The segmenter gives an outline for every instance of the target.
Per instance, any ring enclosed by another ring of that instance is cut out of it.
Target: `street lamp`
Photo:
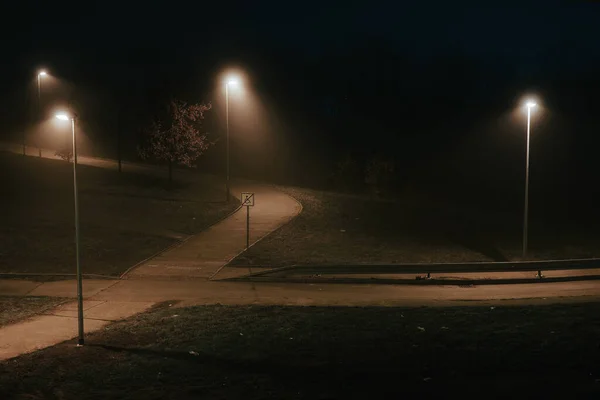
[[[38,104],[38,108],[39,118],[41,119],[42,114],[41,93],[41,86],[42,78],[46,76],[47,76],[47,72],[44,70],[40,70],[37,75],[37,84]],[[38,147],[39,155],[39,157],[42,157],[42,152],[41,147]]]
[[[77,282],[78,312],[78,345],[81,346],[84,344],[83,307],[82,282],[82,277],[80,263],[80,244],[79,221],[78,188],[77,190],[77,152],[75,128],[75,116],[62,112],[56,114],[56,118],[63,121],[71,121],[73,152],[73,174],[74,196],[75,229],[76,260]]]
[[[231,77],[226,80],[225,86],[226,98],[226,149],[226,161],[227,165],[226,172],[226,198],[228,202],[230,199],[230,156],[229,133],[229,86],[235,86],[238,84],[238,80],[232,77]]]
[[[527,252],[528,236],[528,205],[529,183],[529,168],[530,146],[530,136],[531,114],[532,109],[537,106],[536,102],[532,100],[529,100],[524,104],[527,109],[527,130],[526,153],[526,176],[525,189],[524,210],[523,233],[523,245],[522,254],[524,258]],[[542,277],[541,276],[541,271],[538,271],[538,276]]]
[[[38,118],[41,119],[41,79],[49,74],[44,70],[39,70],[36,76],[37,82],[37,106]],[[26,154],[26,135],[25,130],[23,130],[22,141],[22,153],[24,157]],[[41,158],[41,148],[37,148],[39,149],[39,155]]]

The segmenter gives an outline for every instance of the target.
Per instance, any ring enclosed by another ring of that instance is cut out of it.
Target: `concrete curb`
[[[600,269],[600,258],[584,259],[548,260],[532,261],[496,262],[433,263],[369,264],[294,265],[278,267],[255,273],[248,276],[268,275],[288,271],[293,271],[297,273],[326,275],[347,274],[367,275],[392,274],[421,274],[460,273],[491,273],[523,272],[548,271],[579,270]]]
[[[508,284],[529,284],[552,283],[595,280],[600,280],[600,275],[587,275],[585,276],[553,277],[547,278],[510,278],[496,279],[492,278],[488,279],[392,279],[366,278],[285,278],[262,276],[250,276],[224,279],[221,281],[236,282],[288,283],[319,284],[361,284],[380,285],[378,284],[393,285],[448,286],[472,286]]]

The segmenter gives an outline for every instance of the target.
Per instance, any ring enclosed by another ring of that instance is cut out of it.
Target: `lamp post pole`
[[[78,334],[78,346],[84,346],[84,330],[83,307],[82,270],[81,272],[80,257],[80,234],[78,191],[77,180],[77,141],[75,127],[75,123],[76,115],[70,116],[64,113],[60,113],[55,116],[60,120],[72,122],[71,123],[73,154],[73,176],[74,198],[75,233],[76,266],[77,284],[77,296]]]
[[[38,122],[42,120],[42,112],[41,93],[42,77],[47,75],[46,71],[42,71],[37,74],[37,104],[38,118]],[[42,150],[38,142],[38,152],[40,159],[42,156]],[[39,143],[39,138],[38,141]]]
[[[234,78],[228,78],[225,83],[225,102],[226,110],[225,108],[226,118],[226,164],[227,162],[226,171],[226,191],[227,201],[230,201],[231,194],[230,191],[230,138],[229,115],[229,89],[230,85],[234,86],[238,84],[238,80]]]
[[[71,120],[73,147],[73,172],[74,194],[75,233],[76,257],[77,286],[78,308],[78,345],[81,346],[84,344],[83,297],[82,288],[82,277],[80,261],[80,240],[79,217],[78,189],[77,184],[77,151],[75,127],[75,119],[74,116]]]
[[[536,106],[535,102],[530,101],[526,103],[527,111],[527,125],[526,152],[526,173],[525,188],[524,205],[523,228],[523,240],[522,255],[524,259],[527,255],[528,241],[528,220],[529,186],[529,176],[530,154],[530,142],[531,120],[531,113],[532,109]],[[538,275],[541,276],[541,271],[538,271]]]
[[[226,164],[227,162],[226,171],[226,201],[229,202],[230,198],[230,152],[229,135],[230,137],[229,128],[229,81],[226,84],[225,98],[226,96]]]

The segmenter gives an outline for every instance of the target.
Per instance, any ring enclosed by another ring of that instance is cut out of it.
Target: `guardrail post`
[[[426,280],[431,279],[431,274],[432,273],[428,272],[426,277],[419,275],[416,276],[416,279],[419,280]]]

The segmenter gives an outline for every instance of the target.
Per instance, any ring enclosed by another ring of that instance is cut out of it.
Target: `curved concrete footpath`
[[[171,249],[145,262],[126,273],[124,277],[133,279],[153,277],[158,278],[209,278],[213,276],[230,261],[245,250],[246,244],[246,224],[247,212],[246,207],[242,207],[229,217]],[[302,208],[296,200],[268,185],[244,182],[235,182],[232,186],[232,195],[239,195],[243,192],[250,192],[255,193],[255,205],[250,208],[250,244],[253,244],[289,221],[299,214]]]
[[[125,274],[127,281],[104,280],[85,280],[83,285],[85,326],[86,332],[94,331],[111,322],[126,318],[150,308],[156,301],[181,299],[182,293],[209,293],[197,286],[203,279],[196,279],[183,288],[169,286],[169,279],[201,278],[208,279],[246,248],[246,208],[241,208],[230,216],[182,243],[136,266]],[[50,312],[21,323],[8,326],[0,329],[0,360],[9,358],[71,339],[77,335],[76,303],[68,303]],[[255,192],[255,206],[251,207],[250,228],[250,244],[254,243],[289,221],[301,211],[302,207],[297,201],[268,185],[236,180],[232,186],[232,195],[240,196],[242,192]],[[42,296],[75,297],[74,281],[65,281],[42,283],[12,280],[0,281],[0,295],[17,296]],[[116,161],[89,157],[79,157],[77,162],[90,166],[113,169],[117,167]],[[156,175],[164,173],[164,169],[140,164],[126,164],[127,171]],[[135,286],[135,290],[127,289],[119,294],[110,290],[118,283],[127,283]],[[0,143],[0,150],[19,153],[20,146]],[[160,293],[160,299],[142,300],[134,294]],[[183,179],[194,180],[194,174],[187,171],[177,171]],[[45,158],[56,158],[51,150],[43,149],[40,155]],[[137,278],[163,279],[163,282],[133,281]],[[38,156],[37,150],[33,154],[28,147],[27,155]],[[105,293],[104,299],[93,299],[101,293]]]
[[[246,214],[247,210],[243,207],[227,218],[176,246],[158,255],[135,266],[124,274],[123,278],[142,278],[146,277],[163,278],[210,278],[231,260],[244,251],[246,244]],[[303,209],[299,202],[269,185],[240,180],[234,180],[231,187],[232,196],[240,197],[242,192],[255,192],[255,205],[250,208],[250,241],[251,245],[291,220]],[[158,176],[165,175],[165,169],[161,167],[127,162],[122,164],[125,171]],[[78,163],[99,168],[116,169],[118,164],[115,160],[92,157],[78,156]],[[51,149],[42,149],[38,155],[38,148],[26,147],[27,156],[59,159]],[[21,155],[22,145],[0,142],[0,150]],[[179,170],[177,178],[189,181],[196,179],[198,175],[188,170]]]
[[[351,284],[307,284],[212,281],[208,279],[245,248],[245,210],[242,209],[204,232],[132,269],[124,280],[84,280],[84,308],[86,332],[96,330],[113,321],[125,318],[145,310],[157,302],[180,300],[179,305],[208,304],[247,304],[389,306],[430,306],[480,304],[510,305],[519,302],[537,303],[567,301],[598,301],[600,297],[600,281],[473,286],[414,286]],[[76,337],[77,326],[74,302],[27,321],[0,329],[0,360],[9,358]],[[255,242],[294,217],[302,208],[295,200],[267,185],[248,183],[236,183],[232,189],[237,197],[241,191],[256,192],[256,206],[251,209],[251,242]],[[41,283],[15,280],[0,280],[0,294],[8,296],[50,296],[75,298],[77,285],[74,280]],[[112,160],[82,159],[95,166],[113,168],[117,165]],[[151,167],[138,166],[149,173],[159,173]],[[184,279],[194,277],[201,279]]]

